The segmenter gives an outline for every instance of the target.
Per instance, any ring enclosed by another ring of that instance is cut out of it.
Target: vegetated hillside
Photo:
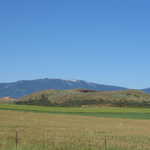
[[[127,89],[126,88],[114,86],[105,85],[88,82],[81,80],[69,80],[55,79],[51,79],[45,78],[47,79],[28,80],[19,81],[10,83],[1,83],[0,86],[0,97],[12,97],[17,98],[31,94],[35,92],[38,92],[43,90],[54,89],[62,89],[62,90],[66,89],[70,89],[83,88],[96,90],[105,91],[123,90]]]
[[[119,107],[127,106],[138,107],[136,106],[149,107],[150,105],[150,94],[147,94],[142,91],[135,90],[117,91],[102,92],[98,91],[81,89],[78,89],[74,90],[48,90],[37,93],[35,93],[31,95],[23,97],[23,98],[16,102],[18,104],[28,104],[33,105],[52,106],[80,106],[85,107],[90,105],[94,105],[98,106],[100,105],[113,106],[121,106]]]

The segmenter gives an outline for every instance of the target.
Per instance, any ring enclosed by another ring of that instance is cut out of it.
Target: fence
[[[39,137],[35,137],[31,132],[31,134],[27,134],[22,130],[15,130],[8,135],[4,135],[0,137],[0,149],[5,150],[56,150],[149,150],[150,148],[150,137],[124,136],[116,136],[96,134],[90,135],[85,134],[77,136],[71,133],[69,133],[63,136],[61,134],[61,136],[57,134],[52,134],[47,130],[46,129],[44,133],[43,131],[43,135]]]

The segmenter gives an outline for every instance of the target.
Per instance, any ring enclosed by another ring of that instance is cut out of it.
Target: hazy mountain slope
[[[142,90],[145,91],[143,92],[150,93],[150,88],[147,88]]]
[[[97,90],[106,91],[124,90],[126,89],[126,88],[114,86],[105,85],[93,83],[88,82],[81,80],[71,80],[53,79],[49,79],[45,78],[47,79],[28,80],[19,81],[11,83],[1,83],[0,86],[0,97],[4,97],[8,96],[16,98],[20,97],[36,92],[49,89],[74,89],[81,88]]]

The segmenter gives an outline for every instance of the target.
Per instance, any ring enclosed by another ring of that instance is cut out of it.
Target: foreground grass
[[[149,133],[150,120],[134,120],[130,119],[110,118],[102,118],[87,116],[56,114],[38,113],[28,112],[24,112],[5,110],[0,110],[0,150],[16,150],[16,139],[17,139],[17,150],[149,150],[150,144],[150,131]],[[16,133],[18,134],[17,138],[16,137]]]
[[[0,106],[0,110],[13,110],[18,111],[33,112],[57,114],[62,114],[77,115],[90,116],[103,117],[120,118],[138,119],[150,119],[150,108],[137,108],[121,107],[123,108],[117,107],[88,107],[84,108],[80,107],[48,107],[42,106],[24,105],[17,105],[5,104],[1,104]]]

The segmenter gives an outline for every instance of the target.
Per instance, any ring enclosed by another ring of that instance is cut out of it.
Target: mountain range
[[[0,97],[8,97],[19,98],[30,94],[33,93],[45,90],[52,89],[60,90],[75,89],[88,89],[102,91],[114,91],[127,90],[127,88],[123,87],[108,85],[101,84],[90,82],[89,82],[82,80],[69,80],[57,79],[53,79],[45,78],[45,79],[27,80],[23,80],[15,82],[7,83],[0,83]],[[150,89],[143,89],[143,91],[148,92],[150,93]]]

